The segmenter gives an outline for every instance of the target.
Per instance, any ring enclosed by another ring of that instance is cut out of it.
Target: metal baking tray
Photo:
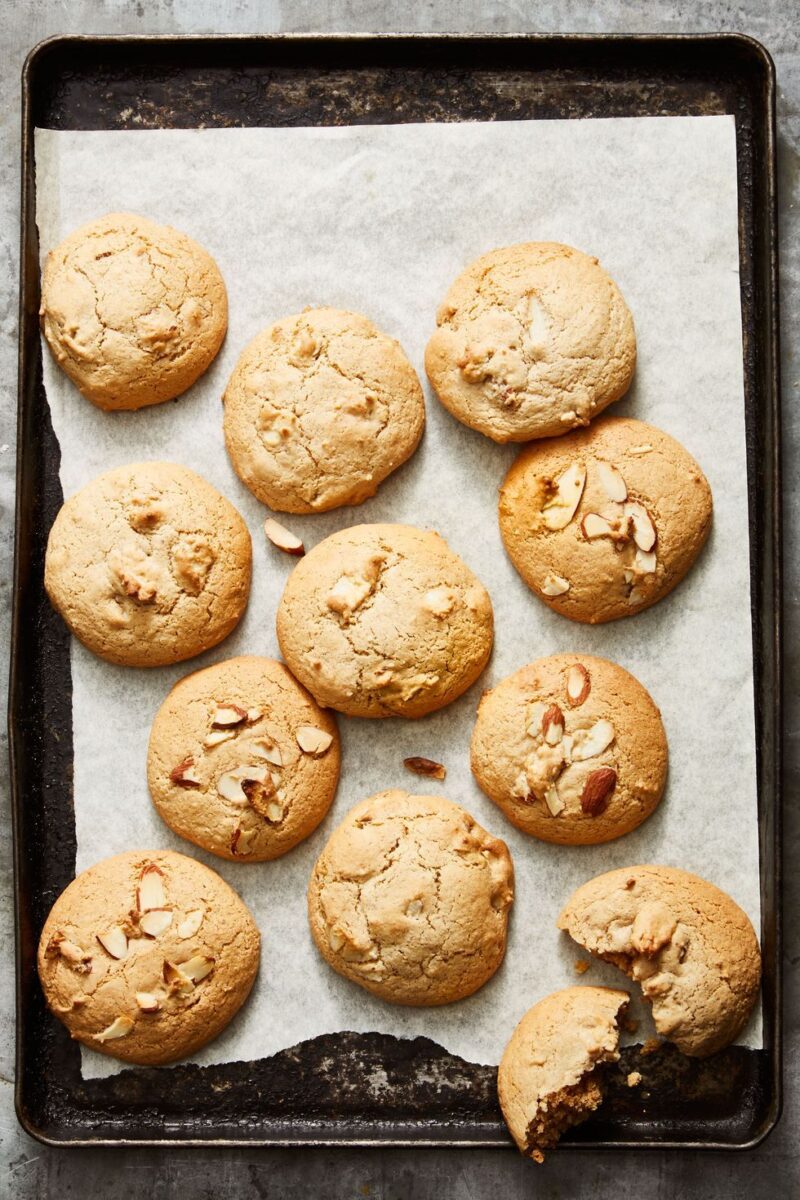
[[[780,458],[775,171],[775,69],[764,47],[744,36],[300,36],[265,37],[59,37],[36,46],[23,68],[21,279],[16,539],[10,713],[17,921],[17,1113],[27,1132],[50,1144],[321,1144],[509,1146],[495,1096],[496,1068],[466,1063],[429,1040],[348,1033],[319,1037],[264,1060],[202,1067],[189,1063],[165,1069],[129,1069],[108,1079],[82,1080],[79,1047],[46,1011],[34,965],[38,935],[51,904],[74,875],[76,849],[72,791],[71,687],[68,632],[48,603],[42,585],[46,536],[60,504],[59,455],[43,387],[38,322],[39,264],[35,211],[34,128],[91,129],[320,125],[734,113],[736,122],[750,533],[762,915],[764,1050],[734,1047],[700,1063],[666,1049],[648,1057],[632,1046],[623,1053],[624,1067],[643,1073],[641,1089],[614,1082],[599,1113],[564,1139],[563,1147],[752,1148],[775,1126],[781,1105],[780,859],[781,665]]]

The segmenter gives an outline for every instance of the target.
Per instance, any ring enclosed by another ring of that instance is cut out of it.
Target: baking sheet
[[[759,927],[759,888],[734,118],[723,116],[338,128],[36,133],[37,217],[43,254],[74,227],[107,211],[129,209],[178,226],[205,244],[217,259],[230,291],[230,327],[224,350],[208,374],[183,399],[136,414],[103,414],[84,401],[44,352],[45,386],[61,451],[61,480],[66,496],[106,468],[140,458],[172,459],[198,470],[234,501],[249,522],[255,549],[253,590],[247,616],[228,642],[191,663],[154,671],[132,671],[102,663],[72,641],[77,870],[122,849],[167,845],[209,862],[245,897],[265,937],[262,971],[249,1004],[221,1038],[195,1057],[200,1063],[256,1058],[338,1028],[429,1037],[472,1062],[496,1062],[514,1024],[536,998],[575,981],[576,947],[553,928],[556,914],[571,889],[600,871],[637,862],[664,862],[698,872],[729,891]],[[497,245],[530,239],[566,241],[597,255],[621,287],[636,319],[639,359],[634,389],[611,411],[638,416],[676,436],[702,464],[715,494],[715,523],[710,542],[687,582],[652,611],[596,630],[566,622],[535,601],[504,557],[496,522],[496,490],[515,453],[461,427],[429,396],[427,433],[416,456],[361,508],[286,520],[310,544],[351,523],[394,519],[437,528],[489,586],[496,614],[495,655],[480,682],[459,702],[421,722],[341,720],[343,778],[332,813],[312,838],[276,864],[234,864],[215,859],[172,835],[149,804],[144,769],[149,722],[170,685],[188,671],[237,653],[277,654],[273,616],[291,562],[267,545],[260,530],[265,511],[236,479],[224,452],[219,397],[242,346],[265,325],[310,303],[357,309],[399,338],[419,372],[438,303],[452,278],[469,260]],[[509,842],[518,876],[506,965],[477,996],[440,1010],[392,1009],[335,975],[318,959],[305,923],[305,887],[314,859],[340,816],[361,797],[389,786],[443,791]],[[661,708],[671,749],[670,781],[662,807],[641,829],[609,846],[568,848],[543,845],[515,831],[470,780],[467,748],[479,692],[536,656],[561,650],[582,650],[616,659],[643,680]],[[447,782],[429,785],[404,771],[401,758],[414,752],[447,763]],[[113,1061],[84,1050],[85,1077],[120,1070]],[[614,969],[595,964],[582,980],[622,982]],[[761,1046],[760,1021],[754,1018],[741,1041]]]

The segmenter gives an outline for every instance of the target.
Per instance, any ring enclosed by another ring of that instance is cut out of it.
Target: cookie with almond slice
[[[137,850],[107,858],[79,874],[54,903],[43,928],[38,949],[38,970],[47,1005],[75,1039],[95,1050],[131,1063],[155,1065],[189,1057],[224,1029],[248,997],[257,973],[260,954],[260,935],[248,907],[219,875],[195,860],[167,850]]]

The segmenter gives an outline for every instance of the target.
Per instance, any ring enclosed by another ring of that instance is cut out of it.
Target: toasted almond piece
[[[91,956],[84,952],[81,948],[71,941],[65,938],[60,938],[55,947],[58,954],[67,961],[73,964],[83,964],[91,961]],[[50,948],[48,945],[48,952]]]
[[[267,518],[264,525],[264,532],[269,541],[282,551],[294,556],[301,556],[305,553],[303,542],[281,524],[272,518]]]
[[[208,734],[204,740],[204,746],[207,748],[212,748],[229,740],[233,739],[236,735],[236,730],[232,729],[225,730],[220,728],[219,730],[213,730]]]
[[[249,789],[248,796],[250,804],[255,811],[269,820],[269,811],[276,798],[276,789],[270,774],[257,788]]]
[[[192,979],[187,976],[179,966],[169,960],[165,960],[163,967],[163,976],[164,980],[172,990],[182,993],[186,993],[192,991],[194,986]]]
[[[215,959],[204,955],[197,955],[180,964],[179,969],[194,985],[206,978],[213,971],[215,964]]]
[[[566,807],[565,802],[559,794],[555,784],[551,784],[545,791],[545,802],[552,816],[558,816]]]
[[[188,912],[185,917],[178,925],[176,930],[177,936],[181,939],[187,939],[194,936],[200,928],[204,918],[204,910],[200,909],[196,909]]]
[[[583,518],[581,522],[581,529],[586,539],[590,540],[601,537],[613,537],[615,534],[615,529],[609,520],[605,517],[596,513],[588,513]]]
[[[641,455],[649,453],[653,450],[653,446],[650,443],[629,447],[626,453],[633,455]]]
[[[601,767],[589,774],[586,778],[581,796],[581,807],[584,813],[595,816],[603,812],[607,806],[608,802],[616,787],[617,781],[617,772],[610,767]]]
[[[166,897],[163,872],[156,864],[147,864],[142,869],[136,891],[137,907],[140,913],[153,909],[163,909],[166,904]]]
[[[283,819],[284,813],[284,807],[277,799],[269,802],[265,807],[263,814],[270,823],[278,823]]]
[[[160,1008],[160,1001],[158,997],[152,993],[144,992],[136,992],[134,997],[139,1008],[142,1012],[151,1013],[158,1011]]]
[[[244,789],[244,783],[264,783],[268,776],[268,771],[266,766],[254,764],[244,764],[220,776],[217,782],[217,792],[224,799],[239,806],[243,807],[249,803],[249,798]]]
[[[583,761],[600,754],[614,741],[615,733],[612,723],[605,719],[599,719],[585,734],[583,738],[574,744],[572,752],[573,761]]]
[[[520,771],[517,776],[511,790],[511,798],[527,802],[530,798],[530,785],[525,771]]]
[[[445,779],[447,773],[444,765],[431,759],[419,756],[404,757],[403,764],[408,770],[415,774],[439,780]]]
[[[657,536],[655,526],[646,508],[638,502],[626,502],[624,506],[624,514],[633,521],[633,539],[640,550],[648,552],[654,547]]]
[[[128,939],[123,927],[116,925],[101,933],[97,934],[97,939],[109,955],[114,959],[121,960],[126,958],[128,950]]]
[[[263,738],[254,744],[253,751],[254,755],[265,760],[271,764],[278,767],[282,767],[283,763],[282,754],[280,748],[269,739]]]
[[[597,465],[600,484],[611,501],[624,502],[627,498],[628,492],[624,479],[618,469],[614,465],[600,460]]]
[[[332,735],[316,727],[310,726],[300,726],[295,733],[297,742],[303,752],[318,757],[325,753],[331,745],[333,740]]]
[[[201,785],[201,781],[197,775],[194,767],[194,763],[192,757],[188,757],[170,771],[169,777],[171,782],[179,786],[190,787]]]
[[[238,825],[233,831],[230,845],[231,853],[237,856],[244,856],[249,853],[250,847],[256,835],[256,829],[246,829]]]
[[[555,573],[551,572],[545,575],[541,588],[543,594],[549,596],[557,596],[566,593],[570,588],[570,582]]]
[[[633,575],[644,576],[655,573],[657,562],[656,551],[645,552],[637,547],[633,562]]]
[[[548,745],[555,746],[561,742],[564,731],[564,714],[558,705],[553,704],[548,707],[543,716],[541,726],[543,738]]]
[[[125,1036],[130,1033],[133,1028],[135,1023],[133,1019],[126,1014],[122,1014],[115,1019],[106,1029],[97,1034],[93,1035],[95,1040],[102,1043]]]
[[[565,528],[573,518],[584,490],[586,475],[586,468],[578,463],[572,463],[555,482],[556,494],[543,506],[542,516],[547,529],[556,530]]]
[[[151,909],[141,915],[139,922],[139,927],[147,936],[155,938],[165,931],[172,924],[173,914],[171,909]]]
[[[226,704],[217,706],[211,722],[213,728],[225,728],[239,725],[243,723],[247,720],[247,712],[239,706],[234,704]]]
[[[590,676],[586,668],[581,664],[573,664],[568,670],[566,686],[567,697],[570,707],[576,708],[583,704],[589,695],[591,688]]]
[[[335,953],[341,950],[345,943],[345,939],[341,931],[335,927],[329,931],[329,946]]]

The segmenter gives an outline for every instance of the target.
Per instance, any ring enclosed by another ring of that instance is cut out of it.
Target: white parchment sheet
[[[558,910],[575,886],[605,869],[644,862],[672,864],[697,872],[729,891],[759,927],[758,858],[734,118],[723,116],[336,128],[36,133],[38,220],[43,254],[75,227],[108,211],[130,210],[183,229],[212,251],[230,291],[230,328],[221,355],[206,376],[180,400],[130,414],[104,414],[85,401],[44,352],[45,384],[61,452],[61,478],[66,496],[111,466],[139,459],[167,459],[190,466],[215,484],[244,513],[254,540],[254,584],[247,616],[226,643],[189,664],[156,670],[117,669],[72,643],[77,870],[127,848],[172,847],[211,864],[244,896],[263,934],[263,965],[251,1000],[225,1033],[196,1057],[204,1063],[263,1057],[316,1035],[344,1029],[429,1037],[469,1061],[494,1063],[522,1012],[550,990],[576,982],[577,948],[553,927]],[[311,304],[359,310],[400,340],[422,378],[424,347],[445,289],[467,262],[494,247],[525,240],[559,240],[596,254],[620,287],[635,317],[639,354],[635,386],[612,411],[641,417],[674,435],[699,461],[711,482],[716,510],[711,540],[687,580],[666,600],[639,616],[594,629],[571,623],[546,609],[524,586],[503,553],[497,525],[497,489],[514,454],[455,422],[428,392],[428,427],[420,451],[361,508],[286,520],[310,544],[347,525],[370,521],[404,521],[438,529],[489,587],[496,614],[495,655],[480,682],[455,704],[419,722],[340,720],[344,771],[333,811],[315,835],[281,861],[247,865],[218,860],[173,836],[150,805],[145,776],[146,743],[153,715],[171,685],[191,669],[241,653],[278,655],[273,616],[292,561],[266,544],[261,528],[266,511],[237,480],[224,451],[220,397],[240,350],[266,324]],[[511,846],[518,887],[506,962],[490,983],[465,1002],[431,1010],[390,1007],[332,973],[311,945],[304,894],[312,864],[334,826],[356,801],[388,786],[443,792]],[[609,845],[573,848],[544,845],[517,832],[472,782],[467,749],[480,691],[536,657],[567,649],[602,654],[629,668],[649,689],[662,710],[671,752],[669,787],[659,811],[637,831]],[[408,775],[401,760],[412,753],[440,760],[449,768],[444,786]],[[111,1060],[84,1051],[86,1076],[119,1070]],[[612,968],[596,965],[582,980],[625,982]],[[755,1019],[742,1040],[760,1046],[760,1022]]]

